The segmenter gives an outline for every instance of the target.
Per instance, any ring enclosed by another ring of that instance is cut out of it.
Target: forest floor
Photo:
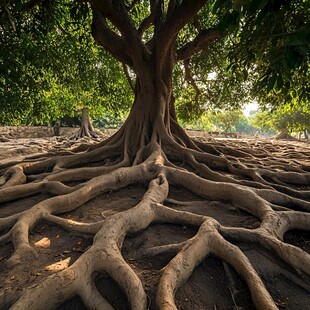
[[[30,233],[30,243],[38,252],[37,259],[23,262],[11,269],[1,268],[14,249],[11,243],[0,247],[0,292],[6,290],[15,292],[22,291],[24,287],[38,284],[49,275],[69,267],[92,243],[92,237],[70,233],[51,223],[39,222]],[[230,266],[213,256],[207,256],[195,270],[189,279],[176,293],[176,303],[179,309],[189,310],[208,309],[254,309],[249,291],[245,284]],[[197,234],[197,228],[180,225],[154,224],[138,234],[127,236],[124,243],[122,251],[123,256],[142,281],[149,300],[148,309],[155,309],[154,298],[157,283],[163,268],[172,258],[170,252],[150,258],[136,258],[136,251],[142,247],[152,247],[185,241]],[[255,244],[249,244],[239,243],[238,245],[250,260],[280,309],[310,309],[310,286],[299,285],[292,281],[293,274],[292,270],[277,258]],[[259,226],[259,221],[253,216],[237,209],[227,203],[215,201],[199,202],[200,198],[182,188],[170,187],[169,198],[181,201],[193,201],[192,205],[182,206],[175,204],[166,204],[176,209],[213,217],[222,225],[233,227],[255,228]],[[103,219],[103,215],[112,210],[120,212],[131,208],[139,202],[144,194],[148,184],[130,185],[120,190],[105,193],[89,201],[74,211],[63,214],[63,218],[86,222],[95,222]],[[0,142],[0,166],[9,161],[19,160],[30,154],[46,152],[56,146],[63,147],[63,143],[58,142],[55,138],[30,138],[26,139],[12,139],[7,142]],[[117,309],[129,309],[125,296],[119,288],[109,276],[102,274],[96,279],[96,284],[100,292]],[[0,209],[0,218],[29,209],[33,205],[48,198],[49,194],[41,193],[36,195],[6,203],[2,203]],[[310,232],[296,231],[288,231],[284,237],[284,241],[297,246],[310,254]],[[310,144],[305,142],[283,141],[277,142],[280,151],[281,145],[289,145],[295,152],[310,153]],[[61,305],[58,309],[86,309],[78,296]],[[270,140],[259,140],[260,146],[271,143]],[[233,144],[244,143],[247,141],[234,139]],[[254,145],[258,140],[247,140]],[[220,140],[224,143],[231,143],[231,140]]]

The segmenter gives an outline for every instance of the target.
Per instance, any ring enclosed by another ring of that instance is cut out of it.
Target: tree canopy
[[[178,115],[182,119],[196,119],[208,108],[239,107],[255,98],[262,105],[276,106],[283,102],[289,102],[298,100],[309,101],[309,22],[309,6],[307,1],[229,1],[217,0],[199,4],[203,8],[178,33],[176,43],[178,61],[174,71],[174,93]],[[66,114],[70,114],[82,105],[90,107],[99,114],[98,107],[105,107],[110,113],[128,109],[132,98],[120,66],[101,49],[94,45],[90,33],[92,14],[90,4],[67,1],[60,3],[52,0],[39,5],[35,2],[5,1],[1,7],[1,77],[3,120],[11,115],[10,121],[17,122],[30,110],[34,121],[45,121]],[[147,1],[128,2],[117,1],[120,9],[125,10],[142,39],[149,47],[154,39],[154,22],[159,5],[155,1],[151,7]],[[121,36],[117,37],[118,22],[112,20],[108,23],[110,39],[121,41]],[[113,54],[117,59],[122,61],[124,65],[133,65],[123,56]],[[163,18],[168,19],[168,4],[163,2]],[[131,67],[131,79],[134,84],[135,74]],[[107,42],[103,42],[108,51],[113,53]],[[177,5],[178,10],[182,11],[183,4]],[[120,49],[118,54],[125,54]]]
[[[263,110],[259,112],[253,116],[253,123],[255,126],[264,130],[268,130],[272,129],[278,131],[278,132],[285,131],[289,133],[294,132],[304,132],[310,128],[310,108],[308,104],[300,105],[302,104],[291,105],[293,104],[287,104],[278,107],[278,108],[272,111],[268,110]]]
[[[86,20],[82,25],[76,23],[73,12],[68,11],[64,19],[53,23],[49,21],[46,29],[38,22],[38,18],[44,18],[46,13],[42,8],[34,15],[20,16],[21,21],[13,27],[2,22],[2,30],[0,34],[1,47],[0,56],[1,68],[0,97],[1,105],[0,124],[36,124],[49,123],[66,115],[73,116],[80,114],[82,108],[86,108],[94,116],[117,116],[128,110],[129,104],[132,99],[132,92],[122,70],[122,66],[117,62],[102,49],[95,45],[90,35],[90,22]]]

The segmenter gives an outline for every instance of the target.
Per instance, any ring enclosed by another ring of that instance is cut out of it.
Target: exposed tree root
[[[49,197],[20,212],[0,218],[0,244],[13,243],[14,251],[5,262],[6,268],[14,268],[23,262],[28,262],[38,255],[29,240],[29,232],[41,221],[54,224],[72,233],[93,236],[93,244],[68,268],[54,273],[35,285],[28,287],[14,297],[7,289],[0,296],[0,309],[54,309],[77,294],[88,309],[114,309],[111,303],[100,292],[95,283],[96,275],[104,273],[109,275],[125,293],[131,309],[147,309],[147,297],[142,280],[122,254],[122,248],[125,237],[144,230],[153,223],[190,225],[197,228],[197,234],[183,242],[149,247],[142,246],[134,255],[136,259],[167,254],[174,258],[162,269],[156,292],[156,304],[159,309],[177,309],[175,298],[176,291],[188,280],[197,266],[211,253],[230,266],[244,281],[248,287],[256,309],[277,309],[276,303],[249,259],[236,243],[258,244],[290,266],[296,274],[291,279],[310,291],[310,255],[298,247],[285,243],[282,238],[286,232],[293,229],[310,230],[310,189],[309,158],[296,158],[290,161],[266,149],[256,152],[244,142],[233,148],[218,142],[206,144],[192,140],[178,129],[172,134],[158,126],[150,138],[147,125],[128,121],[124,128],[106,141],[91,147],[86,153],[84,148],[71,154],[17,163],[3,171],[0,193],[0,202],[6,205],[12,201],[46,192]],[[103,212],[103,218],[95,222],[87,222],[60,217],[65,213],[73,212],[95,197],[136,183],[149,184],[148,188],[139,203],[125,211],[108,210]],[[241,212],[246,212],[260,221],[259,227],[252,229],[224,226],[212,217],[190,212],[190,206],[197,204],[204,210],[212,200],[228,203]],[[183,188],[198,196],[199,200],[187,201],[169,198],[169,185]],[[125,130],[129,128],[137,130],[137,140],[133,140]]]
[[[100,133],[95,131],[92,125],[89,117],[87,112],[85,108],[83,109],[82,110],[82,116],[80,129],[74,134],[70,137],[70,140],[76,140],[85,137],[96,139],[100,137]]]

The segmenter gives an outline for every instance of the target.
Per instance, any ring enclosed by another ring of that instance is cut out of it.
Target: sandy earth
[[[21,264],[10,270],[1,268],[12,252],[12,245],[8,244],[0,248],[0,291],[21,291],[26,286],[39,283],[48,275],[68,267],[92,244],[92,238],[88,236],[69,233],[57,226],[47,223],[41,222],[31,231],[30,238],[31,245],[38,251],[38,257],[30,263]],[[215,257],[210,256],[199,265],[187,282],[176,292],[176,302],[179,308],[184,310],[213,309],[254,309],[248,288],[230,266]],[[145,286],[145,290],[149,298],[149,309],[155,309],[154,302],[155,286],[162,270],[172,257],[170,253],[162,254],[151,259],[136,258],[137,251],[142,248],[171,243],[179,243],[193,236],[196,232],[196,228],[187,226],[154,224],[141,233],[126,237],[122,251],[126,260],[142,280]],[[273,255],[254,244],[245,244],[239,243],[238,245],[252,262],[280,309],[310,309],[310,283],[291,281],[296,279],[291,269]],[[232,205],[214,201],[199,202],[200,199],[189,192],[171,186],[169,198],[185,201],[193,201],[192,206],[182,206],[167,204],[173,208],[211,216],[224,225],[252,228],[258,227],[259,223],[255,217],[236,209]],[[104,211],[109,210],[123,211],[137,204],[146,190],[146,184],[138,184],[123,189],[96,197],[73,212],[64,214],[63,217],[88,222],[102,220]],[[16,139],[0,143],[0,166],[11,160],[20,160],[29,154],[45,152],[59,143],[59,148],[62,144],[54,138],[41,139]],[[109,276],[102,274],[97,277],[96,284],[100,292],[117,309],[129,309],[125,296]],[[7,203],[3,203],[0,207],[0,217],[4,217],[27,209],[36,203],[48,197],[45,193]],[[295,245],[310,253],[310,234],[302,231],[291,231],[285,234],[285,241]],[[59,307],[59,309],[85,309],[79,297],[75,297]],[[309,153],[309,144],[297,143],[301,152]],[[285,272],[279,267],[284,267]]]

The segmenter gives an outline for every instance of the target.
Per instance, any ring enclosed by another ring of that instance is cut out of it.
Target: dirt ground
[[[30,234],[30,243],[38,252],[37,258],[31,261],[26,261],[10,269],[3,268],[5,262],[13,250],[11,243],[0,247],[0,292],[14,291],[18,295],[26,286],[38,284],[47,276],[70,266],[92,243],[92,237],[70,233],[55,225],[43,222],[39,222]],[[176,292],[176,303],[179,309],[185,310],[212,309],[255,309],[248,289],[243,281],[230,266],[213,256],[210,256],[201,262],[187,282]],[[155,309],[154,297],[158,280],[163,268],[172,259],[172,254],[168,252],[152,258],[136,258],[138,250],[155,246],[181,242],[194,236],[197,231],[195,227],[175,225],[154,224],[141,233],[126,237],[123,248],[123,254],[126,260],[135,271],[144,284],[149,301],[148,308]],[[237,243],[249,259],[263,280],[266,286],[280,309],[310,309],[310,284],[308,279],[301,280],[297,279],[292,269],[283,262],[256,244]],[[237,209],[231,205],[216,201],[203,201],[191,193],[182,189],[170,186],[169,198],[185,201],[192,201],[191,206],[182,206],[171,203],[166,204],[172,208],[204,215],[212,216],[223,225],[235,227],[255,228],[260,224],[255,217]],[[63,218],[92,222],[104,219],[103,215],[112,210],[119,212],[129,209],[139,202],[146,189],[147,184],[137,184],[114,192],[106,193],[89,201],[73,212],[62,214]],[[29,154],[47,152],[51,146],[60,143],[54,138],[30,139],[16,139],[0,143],[0,166],[12,160],[20,160]],[[97,275],[96,284],[99,291],[116,309],[129,309],[126,297],[110,277],[104,274]],[[0,218],[8,216],[28,209],[38,202],[48,198],[47,194],[39,194],[7,203],[2,203],[0,207]],[[298,231],[290,231],[285,234],[285,241],[298,247],[310,254],[310,232]],[[86,309],[79,297],[75,297],[59,307],[59,309]],[[301,152],[310,157],[310,148],[309,143],[304,143],[284,141],[280,143],[290,143]]]

